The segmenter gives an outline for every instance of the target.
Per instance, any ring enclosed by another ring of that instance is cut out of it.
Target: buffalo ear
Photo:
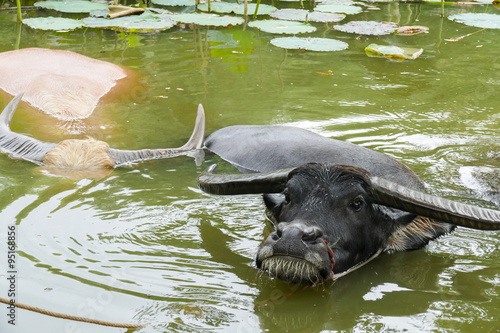
[[[410,213],[397,209],[381,205],[376,205],[380,217],[379,221],[388,221],[386,238],[385,250],[392,251],[402,251],[419,249],[425,246],[432,240],[451,232],[456,226],[449,224],[436,221],[432,219]]]
[[[274,223],[276,224],[281,211],[282,207],[285,202],[284,195],[282,194],[264,194],[263,197],[266,208],[266,214],[269,219]]]

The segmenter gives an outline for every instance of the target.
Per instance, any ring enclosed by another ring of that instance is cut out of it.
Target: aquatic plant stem
[[[253,18],[256,19],[259,7],[261,0],[257,0],[256,8],[254,13]]]
[[[17,10],[18,22],[22,23],[21,6],[21,2],[20,0],[16,0]]]

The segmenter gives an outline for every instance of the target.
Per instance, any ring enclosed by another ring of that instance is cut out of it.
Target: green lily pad
[[[109,13],[109,9],[107,8],[108,9],[96,10],[91,12],[88,14],[92,17],[107,17]]]
[[[385,35],[394,33],[398,26],[390,23],[384,23],[373,21],[352,21],[348,23],[343,25],[335,25],[334,28],[339,31],[358,34],[365,35]]]
[[[66,18],[54,17],[40,17],[38,18],[31,18],[23,19],[23,23],[29,26],[34,29],[45,30],[64,31],[68,31],[73,30],[84,27],[86,25],[80,20]]]
[[[495,29],[500,29],[500,15],[495,14],[479,13],[461,13],[463,14],[458,14],[450,16],[449,17],[450,20],[461,23],[471,26],[482,28]]]
[[[89,13],[96,10],[101,10],[109,8],[107,4],[99,3],[88,1],[81,0],[59,1],[54,1],[50,0],[48,1],[41,1],[34,3],[34,6],[55,10],[60,12],[71,13]]]
[[[169,17],[175,21],[187,24],[193,24],[201,26],[223,27],[234,26],[239,25],[244,23],[244,19],[239,17],[225,16],[220,16],[215,14],[203,13],[187,13],[183,14],[174,14]]]
[[[233,13],[239,15],[244,15],[244,4],[221,2],[212,2],[210,8],[211,12],[220,13]],[[277,8],[273,6],[264,4],[259,4],[257,15],[268,15],[273,12],[277,10]],[[247,10],[247,15],[254,15],[256,8],[256,3],[248,3]],[[208,4],[200,4],[197,8],[202,11],[208,12]]]
[[[196,5],[196,1],[194,0],[152,0],[153,5],[154,4],[166,6],[194,6]]]
[[[316,31],[315,27],[307,23],[298,22],[294,21],[282,20],[260,20],[258,21],[253,21],[248,24],[249,27],[253,27],[268,33],[289,34],[295,34],[308,33]]]
[[[166,16],[156,15],[149,13],[144,13],[144,14],[133,16],[128,16],[112,19],[96,17],[88,17],[81,20],[89,27],[94,28],[108,28],[112,30],[134,32],[152,32],[163,31],[171,28],[176,24]]]
[[[319,0],[315,2],[318,4],[325,4],[346,5],[353,5],[356,3],[352,0]],[[358,3],[359,5],[359,2]]]
[[[339,22],[344,19],[347,15],[335,13],[317,12],[316,11],[310,12],[304,9],[295,9],[287,8],[285,9],[280,9],[270,14],[271,17],[278,19],[285,20],[300,21],[323,22]]]
[[[279,47],[287,49],[296,49],[314,51],[339,51],[348,48],[348,44],[344,42],[335,39],[321,38],[312,38],[290,37],[282,37],[278,38],[275,38],[270,41],[272,45]]]
[[[361,12],[363,8],[356,6],[349,5],[333,4],[320,4],[322,5],[317,5],[314,9],[315,11],[333,13],[339,13],[348,15],[357,14]]]
[[[392,60],[401,61],[407,59],[413,60],[422,55],[423,49],[401,47],[389,45],[369,44],[365,49],[366,54],[371,57],[383,57],[388,58]]]

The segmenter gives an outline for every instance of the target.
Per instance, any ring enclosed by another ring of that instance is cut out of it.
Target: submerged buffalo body
[[[217,131],[205,140],[205,146],[246,174],[226,175],[213,174],[213,167],[199,176],[198,183],[202,190],[215,194],[238,194],[263,193],[268,216],[276,228],[259,248],[256,260],[257,267],[285,280],[300,283],[315,283],[341,276],[372,259],[383,251],[409,250],[421,248],[434,239],[453,230],[456,225],[480,229],[493,230],[500,229],[500,212],[459,203],[426,194],[423,183],[409,168],[387,155],[349,143],[323,137],[303,129],[284,126],[232,126]]]
[[[24,94],[23,99],[35,107],[57,118],[65,120],[83,119],[91,115],[101,98],[110,92],[117,83],[133,76],[131,71],[111,63],[91,58],[71,51],[36,48],[24,48],[0,53],[0,88],[12,95]]]
[[[202,148],[204,139],[205,117],[203,106],[199,105],[194,128],[190,138],[183,146],[175,148],[128,150],[111,149],[107,143],[90,138],[84,139],[72,139],[64,140],[59,143],[44,142],[19,133],[11,132],[10,123],[14,113],[24,94],[19,94],[9,102],[0,115],[0,151],[7,153],[12,157],[27,160],[37,164],[64,169],[80,170],[102,168],[112,168],[130,163],[148,160],[172,157],[183,155],[188,155],[197,150]]]

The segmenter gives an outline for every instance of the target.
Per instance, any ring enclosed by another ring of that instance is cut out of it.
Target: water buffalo
[[[299,283],[315,283],[342,276],[377,256],[381,251],[398,251],[422,248],[430,241],[453,230],[457,225],[472,228],[491,230],[500,230],[500,211],[477,207],[426,194],[423,183],[411,169],[387,155],[353,144],[323,137],[303,129],[285,126],[232,126],[216,131],[205,140],[206,147],[247,174],[223,175],[213,173],[214,166],[198,177],[198,185],[203,191],[214,194],[252,194],[263,193],[267,215],[276,228],[259,247],[256,260],[257,267],[287,281]]]
[[[123,81],[127,77],[134,76],[133,72],[111,63],[95,59],[69,51],[38,48],[27,48],[0,53],[0,88],[12,95],[24,93],[23,100],[57,118],[65,120],[70,120],[86,118],[91,115],[101,98],[109,92],[117,83]],[[121,89],[129,93],[128,89]]]
[[[9,153],[11,157],[24,159],[40,165],[45,165],[62,168],[79,170],[97,168],[111,168],[134,162],[171,157],[189,154],[195,150],[202,148],[204,138],[205,118],[203,107],[199,105],[195,126],[191,136],[184,146],[177,148],[131,150],[121,150],[110,148],[107,143],[90,138],[86,139],[71,139],[62,141],[58,143],[43,142],[33,138],[10,131],[10,123],[13,115],[22,97],[21,93],[9,102],[0,115],[0,151]]]

